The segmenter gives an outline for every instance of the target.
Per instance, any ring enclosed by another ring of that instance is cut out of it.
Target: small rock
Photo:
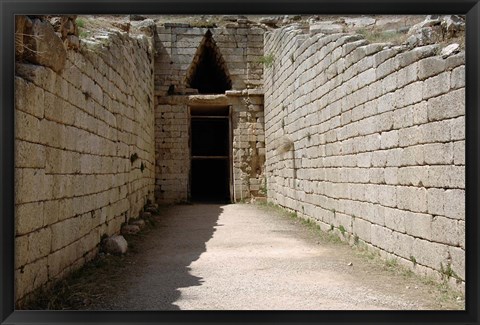
[[[157,212],[157,208],[150,206],[146,208],[145,211],[148,212],[153,213],[151,214],[156,214]]]
[[[353,263],[351,262],[346,265],[350,266],[353,266]]]
[[[124,235],[136,234],[137,233],[140,231],[140,227],[137,225],[124,225],[121,230],[121,233]]]
[[[406,286],[406,289],[410,289],[410,286]]]
[[[458,43],[454,43],[452,44],[451,44],[442,49],[441,54],[442,58],[447,58],[447,57],[457,53],[460,51],[460,47]]]
[[[105,239],[103,242],[104,251],[108,254],[112,254],[116,255],[125,254],[128,248],[128,244],[124,237],[120,235],[115,235]]]
[[[80,41],[78,36],[74,35],[68,35],[67,38],[67,44],[68,48],[78,49],[80,45]]]
[[[141,218],[146,219],[150,218],[152,217],[152,213],[150,212],[142,212],[141,214]]]
[[[271,27],[276,27],[278,22],[278,19],[274,17],[264,17],[259,20],[260,24],[261,23]]]
[[[130,15],[130,20],[134,21],[138,21],[145,20],[146,18],[146,17],[139,15]]]
[[[141,229],[143,229],[145,226],[145,221],[142,219],[136,219],[138,220],[134,220],[129,224],[137,226]]]

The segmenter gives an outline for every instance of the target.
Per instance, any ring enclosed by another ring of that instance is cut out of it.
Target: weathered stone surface
[[[271,27],[276,27],[279,20],[278,17],[264,17],[259,20],[260,24],[261,23]]]
[[[454,43],[452,44],[451,44],[442,49],[442,50],[440,54],[443,57],[441,58],[446,58],[450,56],[459,52],[460,51],[460,47],[458,43]]]
[[[26,43],[29,49],[25,53],[26,59],[33,63],[49,67],[56,72],[60,72],[65,66],[66,59],[67,55],[61,39],[56,35],[54,30],[50,23],[36,19],[33,23],[31,30],[28,30],[29,37],[27,38]]]
[[[156,29],[156,24],[154,20],[152,19],[146,19],[139,22],[133,22],[131,23],[132,27],[133,27],[141,31],[147,35],[152,37],[153,36]]]
[[[118,255],[124,254],[126,253],[128,248],[128,244],[124,237],[120,235],[114,235],[114,236],[104,239],[103,243],[104,251],[111,254]]]
[[[442,27],[444,30],[447,38],[451,38],[457,36],[465,31],[465,20],[462,16],[456,15],[447,15],[449,16],[444,16],[442,19]]]
[[[312,25],[310,25],[310,34],[314,35],[319,33],[324,34],[332,34],[341,33],[344,31],[344,27],[342,25],[336,24],[333,22],[320,22]]]
[[[353,18],[347,17],[349,18],[344,18],[345,25],[346,23],[349,28],[363,28],[374,25],[376,23],[376,19],[375,19],[371,17],[351,17]]]
[[[134,215],[143,209],[144,201],[153,199],[154,183],[154,139],[153,80],[152,69],[154,57],[144,38],[134,38],[118,33],[110,33],[101,40],[109,44],[109,48],[97,47],[94,54],[89,51],[78,53],[68,43],[68,37],[72,36],[71,17],[65,16],[66,45],[69,46],[66,67],[57,72],[50,67],[28,63],[16,63],[16,108],[15,112],[16,162],[16,222],[19,252],[18,261],[28,270],[41,260],[49,263],[45,271],[46,276],[29,272],[22,274],[22,284],[17,291],[17,299],[22,299],[38,286],[50,280],[64,276],[74,267],[78,267],[94,255],[102,234],[112,235],[119,232],[126,215]],[[133,169],[129,157],[132,151],[139,153],[144,166],[141,172],[138,166]],[[37,17],[36,23],[41,22],[41,17]],[[49,48],[56,45],[48,43]]]

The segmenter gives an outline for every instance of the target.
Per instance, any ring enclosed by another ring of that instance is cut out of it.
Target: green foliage
[[[260,64],[261,63],[264,64],[266,68],[268,68],[272,67],[275,60],[275,58],[273,54],[268,54],[263,56],[259,59]]]
[[[359,237],[356,233],[354,236],[354,244],[357,245],[359,244]]]
[[[444,276],[444,279],[446,276],[446,280],[450,279],[452,277],[458,279],[459,279],[458,275],[454,272],[451,266],[451,265],[450,261],[446,266],[445,268],[443,264],[444,263],[440,263],[441,272]]]
[[[414,265],[415,267],[417,263],[417,262],[415,257],[412,255],[410,256],[410,260]]]
[[[385,262],[386,266],[390,267],[394,267],[398,266],[398,262],[396,258],[387,258]]]
[[[87,38],[90,34],[90,32],[83,30],[79,32],[79,38],[83,39]]]
[[[76,25],[80,28],[85,28],[85,20],[81,18],[77,18],[75,21]]]
[[[406,38],[406,34],[401,33],[394,31],[381,31],[361,29],[356,31],[365,37],[365,39],[371,43],[383,43],[388,42],[399,45],[404,42]]]
[[[338,228],[342,235],[344,235],[346,231],[346,230],[343,225],[340,225],[339,228]]]

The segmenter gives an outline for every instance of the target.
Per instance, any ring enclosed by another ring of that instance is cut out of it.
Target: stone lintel
[[[229,101],[227,96],[223,94],[219,94],[217,95],[192,95],[188,96],[188,104],[191,105],[229,105]]]

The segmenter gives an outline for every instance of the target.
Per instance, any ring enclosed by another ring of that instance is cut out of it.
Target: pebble
[[[353,266],[353,263],[351,262],[346,265],[350,266]]]

